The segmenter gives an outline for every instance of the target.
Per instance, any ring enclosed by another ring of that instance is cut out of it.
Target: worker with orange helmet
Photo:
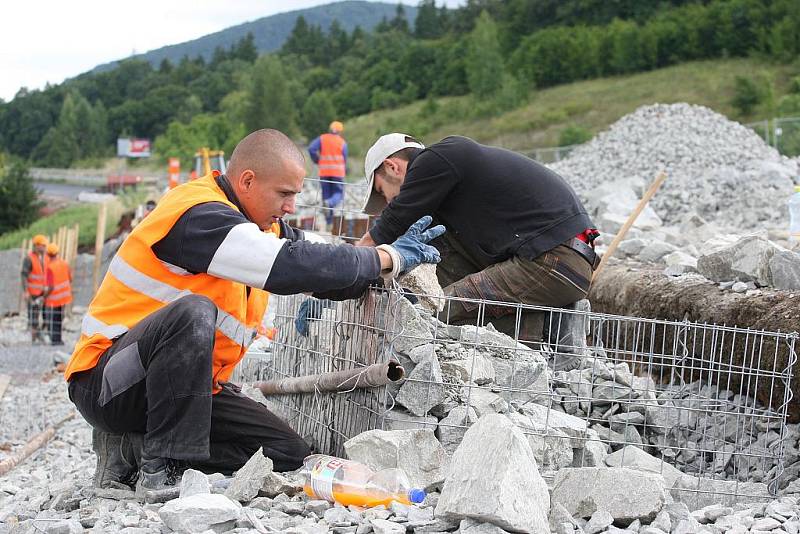
[[[329,127],[329,132],[321,135],[312,141],[308,148],[309,153],[313,161],[318,165],[322,194],[322,199],[325,210],[326,223],[330,226],[333,221],[334,208],[342,203],[344,194],[343,180],[346,174],[347,144],[342,135],[345,126],[339,121],[332,121]]]
[[[44,297],[44,313],[45,323],[49,332],[51,345],[63,345],[62,336],[62,323],[65,306],[72,302],[71,283],[72,279],[69,264],[58,256],[59,248],[55,243],[49,243],[46,249],[49,264],[46,277],[46,287]]]
[[[44,235],[39,234],[32,237],[33,248],[24,259],[21,274],[23,293],[26,299],[28,314],[28,325],[31,332],[32,343],[38,343],[42,341],[40,330],[41,326],[41,318],[46,272],[49,262],[46,252],[48,240]]]

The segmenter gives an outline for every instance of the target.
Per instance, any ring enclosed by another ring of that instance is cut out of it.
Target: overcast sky
[[[4,4],[0,21],[0,98],[9,102],[21,87],[42,88],[47,82],[55,83],[89,70],[99,64],[155,49],[165,45],[183,42],[238,24],[273,14],[332,2],[327,0],[136,0],[130,3],[112,0],[10,0]],[[463,4],[465,0],[437,0],[437,5],[445,4],[451,7]],[[402,0],[403,4],[418,5],[418,0]]]

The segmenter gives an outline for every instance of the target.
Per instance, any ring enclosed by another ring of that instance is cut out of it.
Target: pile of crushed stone
[[[659,104],[642,107],[620,119],[607,130],[573,152],[564,160],[553,164],[552,168],[570,182],[591,209],[595,190],[601,186],[606,193],[610,184],[619,183],[628,186],[634,184],[639,193],[651,183],[661,170],[669,176],[650,204],[665,224],[679,224],[693,212],[710,221],[740,230],[754,229],[765,224],[784,225],[786,220],[785,205],[793,190],[793,181],[798,172],[797,161],[781,156],[752,130],[705,107],[682,103],[667,105]]]

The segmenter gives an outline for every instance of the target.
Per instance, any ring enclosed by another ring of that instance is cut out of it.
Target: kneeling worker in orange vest
[[[62,336],[62,326],[63,314],[65,306],[72,302],[71,281],[72,281],[70,269],[68,263],[58,257],[59,249],[56,244],[50,243],[46,248],[49,264],[46,279],[47,286],[44,297],[44,317],[49,333],[51,345],[63,345]]]
[[[295,196],[301,191],[305,174],[303,155],[288,137],[275,130],[259,130],[245,137],[234,149],[226,176],[216,172],[170,190],[121,245],[82,322],[81,336],[65,371],[70,398],[93,428],[93,447],[98,457],[94,485],[108,487],[136,483],[137,494],[174,484],[182,467],[227,474],[239,469],[261,447],[279,472],[299,468],[310,447],[284,422],[228,382],[234,367],[243,357],[265,312],[269,292],[281,294],[308,292],[322,298],[341,299],[359,297],[376,278],[399,275],[424,262],[438,262],[438,251],[426,243],[444,232],[443,226],[424,230],[431,218],[424,218],[394,242],[380,249],[326,244],[318,236],[289,227],[281,217],[295,212]]]
[[[31,332],[32,343],[42,342],[40,327],[44,294],[46,280],[45,280],[49,259],[45,252],[49,241],[44,235],[38,234],[32,238],[33,249],[24,259],[21,273],[23,290],[27,305],[28,319],[28,325]]]

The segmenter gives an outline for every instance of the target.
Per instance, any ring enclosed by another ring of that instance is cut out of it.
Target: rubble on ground
[[[618,247],[613,259],[636,265],[661,265],[666,276],[680,277],[696,273],[720,284],[721,289],[747,294],[764,287],[786,290],[800,290],[800,255],[793,250],[797,244],[787,241],[789,220],[787,204],[800,171],[797,160],[782,156],[753,131],[704,107],[686,104],[656,105],[643,107],[624,117],[552,167],[573,185],[602,234],[597,249],[603,253],[659,172],[666,171],[667,178]]]

